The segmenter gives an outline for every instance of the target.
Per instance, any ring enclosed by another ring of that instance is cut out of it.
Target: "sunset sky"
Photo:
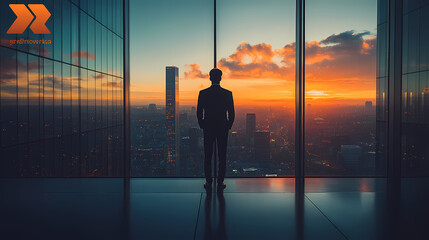
[[[233,91],[236,105],[284,105],[294,100],[295,52],[295,0],[217,0],[217,22],[218,66],[224,73],[222,86]],[[179,68],[180,105],[195,105],[199,90],[211,86],[207,74],[213,66],[213,0],[156,0],[132,0],[130,17],[131,27],[131,100],[134,105],[154,103],[165,105],[165,67],[173,65]],[[308,102],[332,104],[339,103],[362,104],[367,100],[375,100],[377,0],[306,0],[306,7],[306,94]]]

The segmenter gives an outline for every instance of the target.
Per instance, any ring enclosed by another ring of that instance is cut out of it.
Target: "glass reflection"
[[[123,80],[111,75],[121,75],[121,59],[115,59],[123,56],[122,39],[118,37],[122,25],[115,26],[122,14],[116,10],[114,6],[122,6],[122,0],[108,1],[76,1],[62,0],[58,1],[46,0],[44,3],[52,15],[46,24],[53,34],[34,36],[29,29],[21,36],[26,39],[52,39],[52,45],[35,46],[23,45],[19,47],[20,52],[14,51],[15,46],[5,46],[7,40],[1,32],[0,53],[0,121],[1,134],[0,141],[1,164],[0,171],[1,177],[54,177],[123,176],[123,121],[117,118],[122,115],[123,95]],[[10,8],[1,8],[1,22],[8,22],[15,17]],[[95,21],[93,17],[97,17],[107,28]],[[94,14],[97,8],[98,15]]]
[[[87,62],[88,60],[88,68],[92,70],[95,70],[95,65],[96,59],[95,55],[96,51],[95,43],[96,39],[95,22],[94,18],[88,17],[88,56],[90,56],[92,57],[88,57]]]
[[[88,108],[89,100],[88,95],[89,91],[88,90],[88,71],[85,69],[80,69],[80,78],[79,76],[80,82],[80,115],[81,127],[81,131],[84,132],[88,131],[89,127],[89,113]]]
[[[79,64],[75,64],[86,68],[87,66],[88,68],[88,58],[89,60],[91,54],[89,53],[88,48],[88,15],[83,12],[80,12],[80,24],[79,28],[80,34],[79,33],[80,39],[80,43],[79,41],[80,46],[79,51],[80,53]]]
[[[27,141],[28,135],[28,71],[28,56],[24,53],[18,52],[17,59],[17,76],[18,98],[17,108],[18,110],[18,142],[23,143]]]
[[[402,135],[402,167],[401,172],[404,177],[425,177],[429,176],[429,153],[427,150],[427,137],[429,133],[429,63],[429,33],[423,30],[429,27],[428,19],[429,7],[424,1],[404,1],[403,20],[402,75],[402,123],[401,127]]]
[[[61,48],[62,52],[62,61],[67,63],[71,63],[72,52],[71,51],[71,43],[72,38],[71,33],[71,29],[72,25],[71,20],[71,3],[67,0],[62,0],[62,13],[61,11],[62,19],[62,24],[61,28],[62,32],[62,44]]]
[[[53,79],[54,97],[54,135],[58,137],[62,135],[63,131],[63,107],[62,102],[63,98],[62,93],[63,86],[62,71],[61,63],[57,62],[54,62],[54,72]]]
[[[72,133],[78,133],[80,130],[80,123],[81,117],[79,112],[80,104],[80,85],[81,83],[79,75],[79,68],[72,66],[71,71],[71,93],[71,100],[72,116],[71,120],[72,124]]]
[[[54,84],[55,79],[53,73],[54,73],[54,69],[52,60],[44,59],[44,63],[43,68],[44,66],[43,79],[43,107],[44,115],[43,113],[44,138],[52,138],[54,135],[54,88],[55,82]]]
[[[62,118],[63,122],[63,134],[66,135],[71,135],[72,131],[72,80],[71,69],[70,65],[66,64],[62,64],[62,96],[63,114]]]
[[[1,85],[0,83],[1,97],[1,143],[2,147],[15,144],[17,140],[17,128],[18,124],[17,115],[18,117],[17,110],[17,99],[18,94],[17,87],[17,82],[16,65],[17,53],[14,51],[6,48],[0,47],[0,73]]]
[[[40,70],[39,65],[39,58],[32,55],[28,55],[28,105],[29,109],[28,110],[29,118],[28,123],[29,127],[28,136],[28,141],[32,141],[39,140],[41,135],[40,128],[40,109],[41,87],[41,83],[39,71]]]
[[[62,0],[58,0],[53,2],[54,9],[52,15],[54,27],[52,32],[53,36],[53,40],[54,44],[51,45],[53,45],[54,55],[54,59],[60,61],[62,60],[62,8]]]
[[[89,123],[88,128],[90,130],[94,130],[96,127],[96,73],[92,71],[88,71],[88,119]]]

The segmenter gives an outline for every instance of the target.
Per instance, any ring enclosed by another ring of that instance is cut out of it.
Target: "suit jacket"
[[[235,118],[235,113],[232,92],[223,88],[218,85],[213,85],[210,87],[200,91],[198,99],[197,110],[197,115],[198,121],[200,128],[204,129],[227,130],[231,129]]]

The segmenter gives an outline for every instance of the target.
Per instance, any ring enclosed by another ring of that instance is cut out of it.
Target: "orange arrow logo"
[[[43,4],[28,4],[28,6],[34,14],[36,18],[30,27],[34,34],[49,34],[51,33],[45,24],[50,17],[51,15],[49,11],[47,9]]]
[[[8,4],[17,17],[16,19],[8,30],[6,34],[22,34],[34,18],[33,14],[30,11],[24,4]],[[28,4],[28,6],[34,14],[36,18],[30,27],[34,34],[49,34],[51,33],[45,24],[51,15],[50,13],[43,4]]]

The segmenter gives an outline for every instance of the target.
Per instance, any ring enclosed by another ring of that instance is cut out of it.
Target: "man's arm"
[[[197,110],[197,116],[199,127],[203,129],[204,127],[203,110],[202,101],[201,92],[200,92],[198,97]]]
[[[235,115],[234,104],[233,100],[232,91],[231,93],[228,105],[228,110],[227,108],[228,114],[228,128],[231,129],[234,121],[235,119]]]

